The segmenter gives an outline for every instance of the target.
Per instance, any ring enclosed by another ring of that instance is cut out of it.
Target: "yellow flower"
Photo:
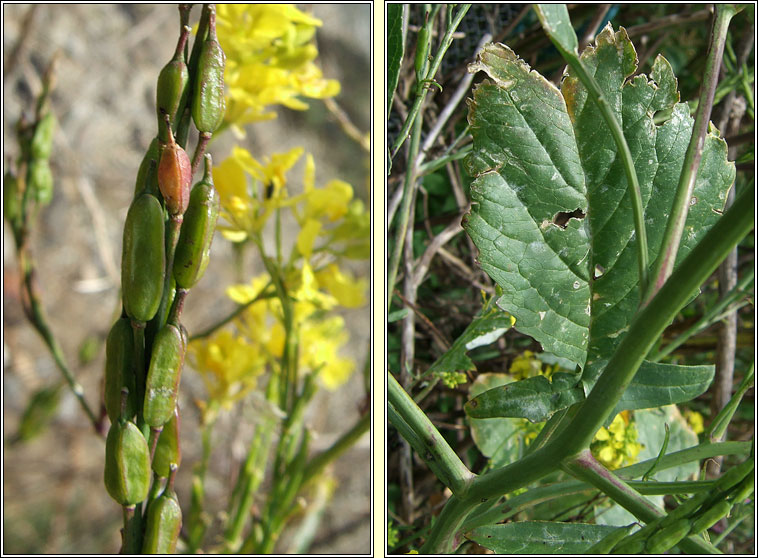
[[[246,149],[235,147],[230,156],[213,169],[213,180],[220,197],[222,217],[229,223],[218,227],[227,239],[236,242],[245,240],[249,235],[257,233],[261,230],[274,209],[288,205],[298,200],[287,200],[286,183],[286,174],[294,165],[303,153],[303,148],[296,147],[285,153],[274,154],[270,160],[258,161]],[[253,179],[252,186],[249,177]]]
[[[509,371],[515,378],[517,380],[519,380],[538,375],[541,373],[543,363],[534,357],[534,352],[527,350],[515,358],[511,364]]]
[[[692,411],[688,409],[686,409],[683,414],[688,424],[695,434],[700,434],[704,432],[704,420],[702,414],[696,411]]]
[[[325,287],[330,294],[335,297],[340,305],[349,308],[357,308],[366,304],[366,294],[368,287],[368,280],[364,278],[356,279],[348,272],[343,272],[336,263],[332,263],[316,273],[316,279],[319,285]]]
[[[354,364],[352,360],[339,355],[339,350],[347,341],[348,335],[345,329],[344,320],[339,316],[332,316],[323,320],[317,321],[307,321],[302,326],[300,338],[300,363],[302,367],[319,372],[319,380],[328,390],[334,390],[345,382],[353,372]]]
[[[597,433],[591,445],[591,451],[600,462],[610,469],[616,469],[627,463],[633,463],[643,447],[637,441],[637,431],[628,411],[624,411],[616,416],[608,428],[601,428]]]
[[[320,222],[314,219],[307,219],[298,234],[296,243],[299,253],[307,260],[311,258],[314,243],[320,232],[321,232],[322,226]]]
[[[200,374],[205,384],[209,399],[218,403],[227,409],[256,387],[258,377],[263,373],[265,366],[265,357],[251,344],[245,339],[226,330],[222,330],[211,338],[192,342],[189,347],[188,356],[192,365]]]
[[[319,286],[309,262],[305,261],[300,271],[298,283],[292,295],[297,301],[310,303],[316,307],[325,310],[331,310],[337,303],[337,299],[333,296],[322,292],[317,288]]]
[[[361,200],[353,200],[347,207],[347,212],[343,217],[337,227],[332,230],[328,245],[329,252],[335,255],[353,259],[368,259],[370,255],[370,216]]]
[[[266,273],[253,278],[248,285],[236,285],[228,287],[226,291],[227,296],[232,299],[235,303],[242,305],[247,304],[261,294],[265,287],[270,282],[270,278]]]
[[[310,189],[306,187],[306,217],[312,219],[318,219],[324,217],[333,222],[345,215],[348,211],[348,206],[353,196],[353,190],[351,185],[341,180],[331,180],[323,189]]]
[[[244,135],[242,128],[247,123],[275,118],[277,114],[267,111],[268,106],[280,104],[295,110],[304,110],[309,107],[300,97],[325,98],[337,95],[341,89],[338,81],[324,78],[322,72],[313,62],[318,55],[317,47],[312,43],[316,27],[321,25],[321,21],[299,10],[292,4],[218,4],[216,22],[218,39],[226,55],[225,81],[228,88],[227,108],[224,120],[236,129],[239,134]]]

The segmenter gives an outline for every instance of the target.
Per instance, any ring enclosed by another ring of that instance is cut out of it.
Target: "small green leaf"
[[[515,460],[519,454],[519,437],[525,433],[519,420],[508,418],[476,419],[470,417],[469,421],[472,437],[475,443],[484,456],[490,458],[492,467],[506,464]],[[470,387],[469,394],[472,398],[488,390],[508,383],[513,381],[513,377],[507,374],[485,373],[479,375]]]
[[[543,28],[554,43],[565,52],[576,53],[578,46],[577,36],[571,24],[566,4],[535,4],[534,8]]]
[[[400,320],[406,317],[410,311],[408,308],[403,308],[389,313],[387,319],[387,323],[392,323]]]
[[[582,401],[584,397],[582,389],[577,387],[578,377],[572,374],[557,372],[552,376],[552,382],[544,376],[534,376],[489,390],[467,402],[464,407],[467,415],[473,418],[489,418],[502,417],[525,418],[533,422],[541,422],[546,420],[555,412]]]
[[[30,399],[28,404],[22,416],[18,429],[18,433],[14,441],[28,441],[42,433],[52,420],[58,409],[60,398],[61,384],[56,384],[51,386],[45,387],[35,392]]]
[[[433,363],[428,372],[438,373],[475,370],[475,365],[466,354],[466,352],[478,347],[491,344],[504,335],[512,326],[514,322],[513,317],[496,306],[494,298],[490,298],[486,304],[474,318],[463,333],[454,341],[449,350],[442,355]]]
[[[404,52],[404,43],[402,33],[402,12],[404,8],[402,4],[387,4],[387,55],[388,59],[387,84],[387,114],[389,115],[391,111],[394,94],[397,85]]]

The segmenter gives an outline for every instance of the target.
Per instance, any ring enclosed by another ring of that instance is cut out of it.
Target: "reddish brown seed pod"
[[[167,128],[168,143],[163,147],[158,168],[158,185],[166,203],[166,207],[171,215],[183,215],[189,203],[192,174],[190,160],[187,154],[175,141],[171,131],[169,117],[165,114],[164,123]]]

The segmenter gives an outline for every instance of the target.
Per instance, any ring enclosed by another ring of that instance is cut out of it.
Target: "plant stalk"
[[[736,12],[734,6],[727,4],[715,4],[715,16],[699,100],[691,137],[685,156],[682,170],[662,242],[661,249],[651,272],[652,281],[641,289],[643,304],[647,304],[654,295],[661,289],[673,270],[693,191],[701,158],[710,116],[729,23]]]
[[[399,415],[413,430],[425,447],[425,452],[420,456],[427,462],[434,461],[444,476],[440,479],[455,495],[464,496],[475,476],[463,463],[425,414],[399,384],[392,374],[388,372],[388,402],[392,405]]]

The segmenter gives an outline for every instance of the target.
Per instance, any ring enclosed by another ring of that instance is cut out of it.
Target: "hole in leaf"
[[[598,264],[596,264],[594,271],[593,279],[597,279],[603,275],[605,271],[604,267]]]
[[[558,212],[553,218],[553,223],[559,226],[564,229],[567,227],[568,223],[571,218],[579,219],[583,219],[585,217],[585,213],[581,209],[577,209],[571,212]]]
[[[657,111],[653,114],[653,121],[656,126],[661,126],[671,119],[673,113],[673,109],[670,108]]]

